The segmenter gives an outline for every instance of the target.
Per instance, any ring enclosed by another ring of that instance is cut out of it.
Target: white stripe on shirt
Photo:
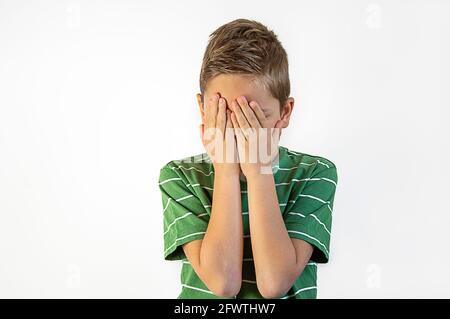
[[[162,185],[166,183],[167,182],[177,180],[181,180],[181,178],[170,178],[168,179],[158,183],[160,185]]]
[[[294,294],[282,297],[279,299],[286,299],[294,296],[301,292],[314,289],[317,289],[317,286],[310,286],[312,287],[308,287],[302,288],[296,291]]]
[[[324,223],[321,221],[320,220],[315,214],[310,214],[306,216],[304,214],[293,212],[289,212],[289,214],[294,215],[298,215],[304,218],[310,216],[311,216],[317,220],[324,228],[331,237],[331,233],[330,232]]]
[[[165,250],[165,253],[171,249],[177,242],[188,237],[194,236],[200,234],[204,234],[207,232],[195,232],[197,233],[193,233],[182,237],[175,240],[176,241]]]
[[[314,237],[310,235],[303,232],[291,230],[288,230],[288,233],[295,233],[303,235],[318,242],[325,250],[327,254],[328,256],[329,254],[329,253],[326,247],[321,241]]]

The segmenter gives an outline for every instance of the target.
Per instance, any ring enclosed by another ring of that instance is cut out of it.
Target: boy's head
[[[290,86],[287,55],[276,35],[265,26],[257,21],[242,19],[238,19],[221,26],[211,34],[203,59],[200,76],[200,87],[201,93],[197,94],[197,99],[202,117],[202,121],[204,124],[204,102],[215,93],[226,99],[229,107],[232,101],[242,95],[246,97],[248,101],[256,101],[262,108],[267,120],[264,127],[275,127],[276,122],[281,121],[281,127],[287,128],[295,100],[290,96]]]

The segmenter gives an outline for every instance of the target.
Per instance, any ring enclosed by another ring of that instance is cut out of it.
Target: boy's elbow
[[[285,294],[285,291],[276,287],[258,287],[258,289],[263,298],[268,299],[275,299],[279,298]]]
[[[222,297],[233,297],[237,295],[241,289],[241,285],[242,283],[241,279],[237,276],[233,277],[229,276],[222,276],[219,281],[215,283],[214,287],[215,288],[210,290],[215,294]]]
[[[223,297],[233,297],[237,295],[241,289],[241,283],[236,281],[237,282],[231,282],[223,285],[221,290],[219,291],[219,295]]]
[[[289,280],[283,280],[279,279],[281,280],[272,280],[264,282],[257,282],[257,284],[258,290],[263,298],[268,299],[275,299],[279,298],[283,296],[288,292],[292,285],[289,282]]]
[[[258,286],[258,289],[263,298],[268,299],[276,299],[281,297],[286,294],[286,292],[289,290],[282,287],[278,285],[272,284],[271,285],[267,285],[263,286],[262,287]]]

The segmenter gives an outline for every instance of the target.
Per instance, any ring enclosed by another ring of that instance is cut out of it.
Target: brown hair
[[[243,19],[237,19],[221,26],[209,35],[209,42],[204,54],[200,75],[200,88],[202,96],[202,103],[207,81],[220,74],[234,74],[249,75],[255,77],[273,96],[279,100],[281,108],[290,94],[290,85],[287,54],[274,32],[259,22],[253,20]]]

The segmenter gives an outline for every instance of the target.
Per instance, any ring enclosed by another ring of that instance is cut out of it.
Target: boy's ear
[[[281,127],[284,128],[288,127],[290,119],[290,117],[292,113],[294,105],[294,101],[295,102],[293,97],[289,97],[286,101],[283,108],[280,118],[281,123]]]
[[[202,122],[203,124],[204,122],[204,110],[202,100],[202,95],[199,93],[196,94],[197,101],[199,108],[201,116]]]

